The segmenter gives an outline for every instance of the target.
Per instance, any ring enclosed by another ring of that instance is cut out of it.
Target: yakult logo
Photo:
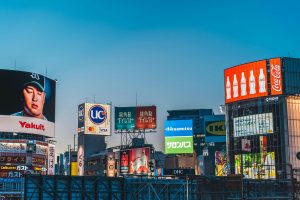
[[[271,72],[270,72],[273,79],[272,84],[272,89],[278,92],[281,92],[282,89],[281,84],[281,66],[276,64],[275,65],[271,65]]]
[[[24,121],[19,121],[20,124],[22,128],[31,129],[33,129],[45,131],[45,128],[43,124],[36,124],[32,122],[30,123],[28,123]]]
[[[96,106],[91,107],[89,111],[89,117],[91,121],[95,124],[99,124],[97,125],[104,123],[107,118],[107,112],[103,107],[99,105],[94,105]]]

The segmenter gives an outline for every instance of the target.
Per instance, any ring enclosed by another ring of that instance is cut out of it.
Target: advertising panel
[[[78,163],[76,162],[71,162],[71,176],[77,176],[78,174]]]
[[[238,117],[233,119],[234,123],[234,137],[238,137],[245,136],[253,135],[266,134],[273,133],[273,114],[271,113],[265,113],[261,114],[251,115],[240,117]]]
[[[167,120],[165,123],[165,153],[167,154],[188,153],[193,153],[193,121],[191,120]]]
[[[78,174],[79,176],[83,176],[84,174],[84,149],[82,145],[80,145],[78,149],[77,157],[78,165]]]
[[[137,107],[136,110],[136,129],[156,129],[156,106],[144,106],[140,107]]]
[[[111,105],[101,104],[97,104],[85,103],[84,106],[84,134],[88,134],[99,135],[107,136],[111,135]],[[77,120],[81,119],[80,115],[79,115]],[[78,127],[81,131],[82,127]]]
[[[216,151],[215,154],[215,175],[218,176],[226,176],[228,175],[230,171],[228,167],[229,166],[227,160],[227,156],[225,152],[221,151]]]
[[[50,143],[48,145],[48,165],[47,174],[50,175],[54,175],[55,173],[55,145]]]
[[[257,153],[249,154],[235,155],[235,173],[237,174],[241,174],[241,170],[243,170],[243,174],[245,178],[254,179],[265,179],[276,178],[275,161],[275,153],[273,152],[265,152],[263,153]]]
[[[251,152],[251,140],[245,139],[243,137],[242,142],[242,151],[249,152]]]
[[[281,59],[279,58],[269,59],[270,65],[270,79],[271,95],[278,95],[282,94],[282,76],[281,63]]]
[[[0,99],[0,132],[16,132],[23,133],[38,134],[50,137],[54,137],[55,109],[55,98],[56,82],[39,74],[19,71],[7,70],[0,69],[0,88],[2,95],[6,97]]]
[[[226,140],[226,136],[225,121],[208,121],[210,122],[205,122],[205,142],[225,142]]]
[[[26,153],[26,143],[25,141],[21,143],[22,142],[8,142],[0,141],[0,152],[18,153]]]
[[[115,165],[115,156],[113,152],[109,152],[107,156],[107,170],[106,168],[107,172],[107,176],[110,177],[115,177],[115,170],[116,172]]]
[[[78,128],[77,132],[79,133],[83,133],[85,129],[84,130],[85,122],[84,124],[85,114],[85,104],[80,104],[78,107]]]
[[[148,163],[150,159],[150,148],[138,148],[134,149],[130,149],[129,152],[129,158],[130,162],[129,167],[129,173],[132,174],[148,174]]]
[[[258,61],[240,65],[230,68],[226,69],[224,72],[225,99],[225,102],[228,103],[236,101],[241,100],[260,97],[268,95],[267,80],[267,75],[266,60],[261,60],[263,61]]]
[[[135,129],[136,119],[136,107],[115,107],[115,130],[131,130]]]
[[[5,155],[1,155],[0,158],[0,163],[15,164],[25,164],[26,162],[26,155],[13,156]]]
[[[129,173],[129,151],[121,151],[120,154],[120,172],[124,174]]]
[[[43,157],[37,155],[33,155],[35,156],[32,156],[32,164],[34,165],[45,166],[46,164],[46,159],[47,158]]]

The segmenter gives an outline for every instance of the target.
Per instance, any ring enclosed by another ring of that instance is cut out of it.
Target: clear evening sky
[[[223,78],[223,69],[246,62],[280,56],[300,57],[300,3],[296,1],[189,1],[165,0],[137,1],[33,1],[10,1],[0,1],[0,68],[36,72],[58,80],[56,104],[56,130],[57,152],[66,151],[68,144],[73,144],[73,136],[76,132],[77,124],[77,105],[86,101],[101,103],[112,102],[114,106],[136,106],[136,92],[138,96],[138,105],[157,105],[158,125],[157,133],[151,133],[146,136],[148,143],[153,143],[158,150],[163,150],[163,124],[169,110],[175,109],[212,108],[217,114],[219,105],[224,104]],[[115,134],[107,139],[108,146],[120,145],[120,136]],[[3,93],[0,98],[6,98]]]

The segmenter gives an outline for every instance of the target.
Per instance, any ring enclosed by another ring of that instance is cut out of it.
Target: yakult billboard
[[[224,74],[225,96],[225,102],[228,103],[236,101],[241,100],[260,97],[268,95],[267,80],[267,76],[266,59],[261,61],[253,62],[240,65],[230,68],[225,70]]]
[[[8,70],[4,70],[0,69],[0,90],[3,98],[0,99],[0,132],[13,132],[37,134],[43,135],[47,137],[54,137],[55,107],[55,90],[56,85],[55,81],[36,73]]]
[[[78,133],[91,134],[98,135],[102,135],[106,136],[111,135],[111,105],[103,104],[97,104],[85,103],[78,106]]]

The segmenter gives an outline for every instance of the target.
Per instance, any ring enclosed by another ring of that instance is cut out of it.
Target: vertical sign
[[[145,106],[141,107],[137,107],[136,110],[136,128],[139,129],[155,129],[156,127],[156,106]]]
[[[279,58],[273,58],[275,59],[270,59],[270,72],[271,90],[271,95],[278,95],[282,94],[282,76],[281,63],[281,59]]]
[[[107,156],[107,176],[110,177],[115,177],[115,156],[113,152],[109,152]]]
[[[129,171],[129,152],[127,151],[121,151],[120,154],[120,172],[124,174],[128,173]]]
[[[47,172],[48,170],[48,175],[54,175],[55,173],[55,146],[54,144],[50,144],[49,142],[48,147],[48,168]]]
[[[78,107],[78,131],[76,132],[81,133],[85,132],[84,131],[84,128],[85,124],[84,126],[85,114],[85,104],[80,104]]]
[[[80,145],[78,149],[78,153],[77,157],[78,156],[77,160],[78,164],[78,174],[79,176],[83,176],[84,174],[84,149],[82,145]]]

